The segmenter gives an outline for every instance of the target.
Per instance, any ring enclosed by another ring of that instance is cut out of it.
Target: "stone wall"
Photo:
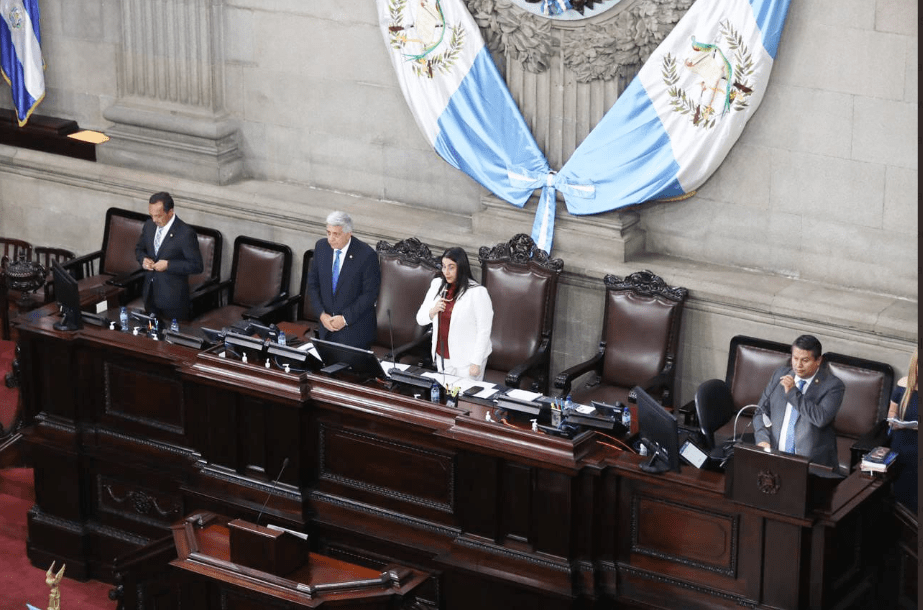
[[[285,242],[299,255],[323,234],[323,218],[331,208],[346,208],[357,220],[357,234],[371,242],[416,236],[436,249],[458,243],[470,252],[531,229],[534,201],[522,211],[486,196],[482,188],[435,156],[419,133],[394,80],[371,1],[346,5],[295,0],[84,0],[79,3],[42,3],[48,93],[37,113],[76,119],[82,127],[106,131],[114,141],[99,147],[101,162],[94,164],[0,146],[0,234],[86,252],[100,247],[104,210],[112,205],[142,210],[151,191],[174,191],[184,219],[221,229],[227,242],[223,273],[230,270],[230,245],[240,233]],[[554,254],[566,261],[554,343],[554,370],[574,364],[594,353],[602,318],[601,276],[647,268],[691,290],[682,336],[680,400],[688,400],[701,380],[723,376],[728,342],[735,333],[786,341],[803,332],[815,332],[827,349],[889,362],[902,372],[918,333],[917,160],[917,3],[910,0],[793,0],[767,97],[723,165],[693,198],[675,204],[651,203],[593,217],[569,217],[560,204]],[[213,91],[204,104],[178,94],[193,87],[182,75],[205,71]],[[132,64],[168,80],[166,100],[157,86],[128,87]],[[136,13],[159,5],[170,20]],[[177,65],[175,48],[184,40],[185,63]],[[204,30],[209,47],[193,47]],[[9,107],[8,95],[0,88],[0,106]]]

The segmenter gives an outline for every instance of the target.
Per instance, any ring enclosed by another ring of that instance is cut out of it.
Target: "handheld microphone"
[[[272,484],[272,488],[275,488],[281,478],[282,475],[289,462],[289,457],[284,458],[284,459],[278,475],[275,480]],[[262,506],[260,511],[255,522],[256,525],[259,525],[259,522],[271,497],[272,489],[270,491],[267,495],[267,499]]]

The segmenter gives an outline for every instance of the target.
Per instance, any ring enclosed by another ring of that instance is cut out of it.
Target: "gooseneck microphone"
[[[394,353],[395,349],[393,335],[393,326],[391,312],[390,307],[387,311],[389,327],[389,332],[391,347],[391,353],[390,353],[392,364],[396,365],[396,358]]]
[[[272,492],[278,483],[285,469],[289,463],[289,459],[287,456],[283,461],[278,475],[272,484],[272,487],[267,495],[266,501],[263,504],[255,522],[258,526],[260,520],[271,497]]]

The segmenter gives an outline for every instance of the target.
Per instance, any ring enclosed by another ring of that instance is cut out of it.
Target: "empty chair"
[[[77,279],[81,293],[98,290],[106,284],[113,284],[130,290],[123,300],[129,300],[140,293],[140,283],[143,273],[135,255],[135,248],[140,237],[144,222],[148,219],[148,215],[138,212],[112,207],[107,210],[101,249],[69,260],[62,265]]]
[[[194,318],[196,326],[220,329],[246,318],[257,319],[265,323],[282,321],[286,311],[275,306],[286,301],[290,279],[292,256],[291,249],[286,245],[246,236],[240,236],[235,239],[231,275],[229,279],[206,288],[193,302],[193,309],[206,312]]]
[[[481,282],[490,295],[494,313],[491,337],[492,351],[488,359],[484,380],[519,389],[527,381],[526,389],[544,393],[548,392],[552,334],[558,281],[563,269],[563,260],[549,257],[548,253],[537,247],[531,237],[519,233],[510,240],[492,247],[480,247]]]
[[[376,307],[377,329],[376,339],[371,348],[379,357],[393,358],[398,362],[403,356],[413,355],[425,364],[431,361],[431,327],[420,326],[416,320],[416,312],[425,297],[432,280],[440,275],[441,264],[439,258],[433,255],[427,246],[415,238],[408,238],[391,245],[385,241],[378,241],[377,248],[381,270],[381,283]]]
[[[843,382],[845,387],[843,401],[834,421],[834,429],[836,433],[839,464],[842,472],[849,472],[858,462],[862,455],[879,445],[886,444],[887,432],[881,423],[886,419],[894,380],[893,368],[888,364],[836,353],[828,352],[823,358],[831,372]]]
[[[668,286],[663,279],[649,271],[638,271],[624,278],[608,274],[604,279],[606,290],[602,336],[597,353],[592,359],[572,367],[558,374],[554,384],[564,395],[571,394],[576,402],[586,404],[593,400],[613,404],[617,401],[627,405],[630,391],[638,385],[665,406],[673,406],[676,355],[683,308],[688,292],[685,288]],[[574,379],[591,372],[590,379],[576,387],[572,387]]]
[[[695,407],[700,431],[705,441],[707,449],[712,450],[728,439],[720,436],[716,438],[715,432],[735,417],[737,410],[734,405],[730,390],[725,381],[720,379],[712,379],[704,382],[698,387],[695,396]]]

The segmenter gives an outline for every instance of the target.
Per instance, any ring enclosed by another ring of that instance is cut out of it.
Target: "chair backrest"
[[[196,232],[200,251],[203,263],[203,270],[200,274],[190,275],[188,279],[190,288],[194,290],[208,283],[220,281],[220,272],[223,242],[223,237],[219,230],[194,225],[190,225]]]
[[[779,342],[739,335],[731,339],[729,350],[726,376],[725,380],[731,392],[735,407],[737,411],[747,405],[757,404],[770,379],[771,374],[779,367],[791,361],[791,345]]]
[[[292,250],[286,245],[245,236],[239,236],[235,239],[231,278],[232,282],[229,304],[250,307],[267,304],[288,291],[290,279],[292,256]]]
[[[663,279],[648,270],[633,273],[624,278],[613,275],[605,275],[604,282],[607,288],[602,340],[605,344],[602,378],[603,383],[625,387],[630,387],[644,382],[663,371],[668,362],[675,362],[683,308],[688,292],[685,288],[668,286]]]
[[[725,381],[721,379],[712,379],[704,382],[698,387],[695,396],[695,407],[700,430],[705,438],[709,449],[714,448],[715,444],[714,437],[714,432],[735,417],[736,411],[731,393]]]
[[[32,245],[28,242],[17,239],[0,237],[0,246],[2,246],[2,253],[0,253],[0,265],[4,268],[11,262],[24,258],[28,260],[32,260]]]
[[[50,273],[52,262],[56,261],[62,263],[75,258],[75,253],[69,250],[62,248],[38,246],[33,249],[34,261],[41,265]]]
[[[140,268],[135,255],[135,250],[141,234],[144,223],[149,216],[139,212],[112,207],[107,210],[102,249],[103,254],[99,271],[106,274],[119,275],[132,272]]]
[[[857,438],[869,431],[880,421],[886,418],[894,379],[894,369],[888,364],[830,352],[824,355],[824,361],[830,371],[845,384],[845,392],[842,404],[834,421],[834,428],[838,436]]]
[[[301,298],[298,303],[297,320],[304,320],[317,323],[322,312],[315,308],[311,301],[308,286],[308,280],[311,268],[313,267],[314,249],[309,249],[304,252],[303,257],[302,273],[300,290]]]
[[[415,340],[424,334],[425,328],[416,322],[416,312],[434,278],[438,277],[441,271],[440,260],[431,253],[430,248],[415,238],[408,238],[391,245],[385,241],[379,241],[376,248],[379,256],[381,275],[380,291],[376,305],[377,333],[375,344],[392,348],[392,331],[394,347],[399,347]]]
[[[537,247],[531,237],[524,234],[517,234],[507,242],[498,244],[492,248],[484,246],[479,249],[479,260],[481,267],[481,281],[490,295],[494,312],[491,340],[492,349],[487,366],[492,369],[509,370],[535,354],[544,338],[551,339],[558,281],[563,269],[563,260],[550,258],[547,252]]]

